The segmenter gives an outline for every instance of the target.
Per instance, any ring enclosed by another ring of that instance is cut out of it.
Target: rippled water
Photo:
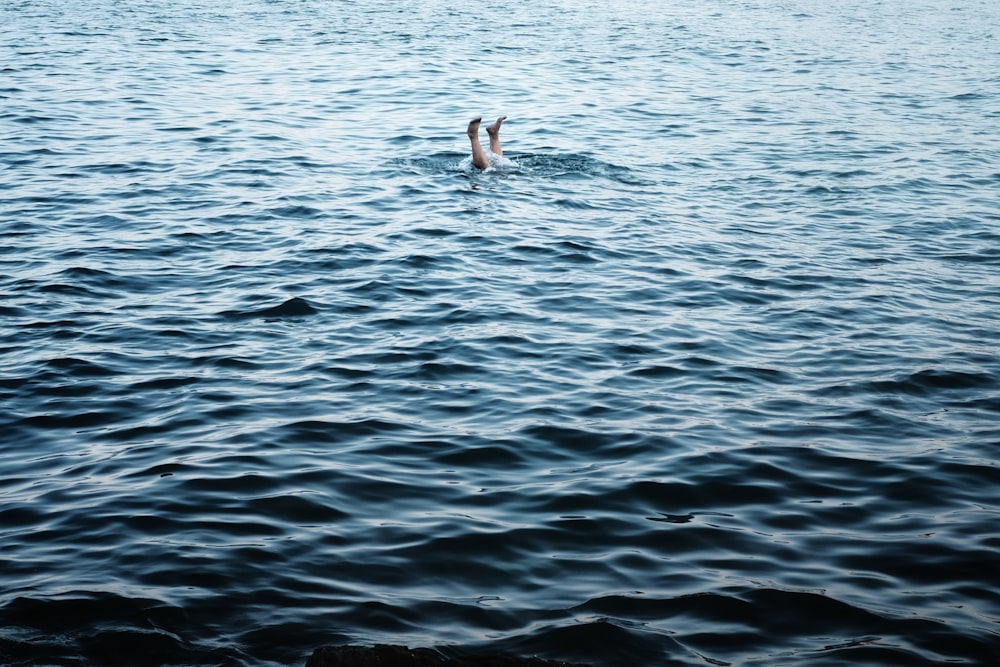
[[[0,663],[300,665],[318,644],[387,642],[436,647],[447,654],[495,651],[612,665],[994,664],[1000,652],[1000,270],[1000,8],[989,0],[574,2],[421,2],[12,0],[0,3],[0,398]],[[505,169],[479,173],[468,166],[467,120],[504,114]]]

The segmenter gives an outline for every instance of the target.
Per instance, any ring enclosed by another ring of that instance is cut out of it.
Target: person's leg
[[[472,162],[474,166],[480,169],[486,169],[489,165],[489,160],[484,151],[480,143],[478,135],[479,126],[481,122],[482,118],[476,118],[469,122],[467,133],[471,143],[472,157]]]
[[[499,137],[499,132],[502,122],[508,117],[504,116],[501,116],[491,125],[486,128],[488,134],[490,139],[490,151],[499,156],[503,155],[503,153]]]

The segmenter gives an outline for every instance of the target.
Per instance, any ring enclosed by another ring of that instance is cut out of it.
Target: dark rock
[[[424,648],[411,649],[402,646],[388,645],[377,645],[373,647],[349,646],[317,648],[307,662],[305,667],[586,667],[580,665],[534,658],[525,658],[496,655],[473,655],[448,658],[432,650]]]

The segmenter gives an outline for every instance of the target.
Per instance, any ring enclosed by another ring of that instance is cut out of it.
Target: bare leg
[[[503,156],[503,153],[499,137],[499,132],[502,122],[508,117],[504,116],[501,116],[492,124],[486,128],[490,141],[490,148],[491,152],[499,156]]]
[[[474,166],[480,169],[486,169],[489,165],[489,160],[479,141],[478,132],[482,118],[476,118],[469,122],[467,133],[471,143],[472,155],[472,162]]]

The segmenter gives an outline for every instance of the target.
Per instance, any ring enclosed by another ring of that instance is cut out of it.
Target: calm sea
[[[301,665],[317,645],[391,643],[438,648],[444,655],[501,651],[613,667],[735,665],[998,665],[1000,644],[1000,5],[992,0],[500,0],[482,4],[441,0],[0,0],[0,663],[23,665]],[[480,173],[469,165],[468,119],[504,115],[505,167]]]

